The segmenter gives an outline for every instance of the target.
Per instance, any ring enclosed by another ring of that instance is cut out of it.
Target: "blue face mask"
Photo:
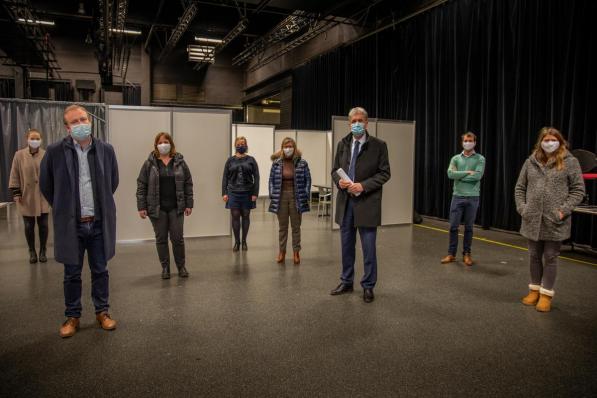
[[[83,141],[87,139],[91,134],[91,125],[89,124],[81,124],[71,127],[71,135],[75,140],[79,141]]]
[[[246,152],[248,148],[247,146],[236,146],[236,150],[239,154],[243,154],[246,153]]]
[[[364,123],[360,122],[356,122],[351,124],[351,131],[354,136],[358,136],[358,137],[362,136],[365,132],[365,127]]]

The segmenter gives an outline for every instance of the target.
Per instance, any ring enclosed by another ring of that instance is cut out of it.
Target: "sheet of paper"
[[[340,168],[336,170],[337,175],[342,179],[349,181],[350,181],[351,185],[353,182],[349,177],[345,171],[341,168]],[[354,196],[358,196],[362,193],[358,193],[357,194],[353,194]]]

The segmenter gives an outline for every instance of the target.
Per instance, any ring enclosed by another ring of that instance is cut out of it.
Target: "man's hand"
[[[224,202],[228,202],[228,195],[223,195],[223,196],[222,198]]]
[[[139,216],[143,219],[145,219],[147,216],[147,210],[140,210],[139,212]]]
[[[15,202],[19,204],[22,202],[22,197],[20,196],[15,196],[14,199]]]
[[[190,216],[192,212],[192,208],[185,208],[184,213],[185,216]]]
[[[476,171],[467,171],[468,174],[471,175],[471,176],[476,174]]]
[[[351,182],[347,180],[341,179],[340,179],[339,183],[340,189],[342,189],[344,190],[350,187],[351,186]]]
[[[251,201],[254,202],[257,200],[257,196],[253,195],[251,197]]]
[[[361,183],[354,183],[349,186],[348,191],[352,194],[357,194],[363,192],[364,189],[363,188]]]

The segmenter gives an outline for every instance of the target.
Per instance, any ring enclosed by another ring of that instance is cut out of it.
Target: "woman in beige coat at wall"
[[[23,217],[25,228],[25,234],[28,244],[31,264],[36,263],[38,259],[35,244],[35,224],[37,219],[40,241],[39,262],[47,262],[46,245],[48,234],[48,222],[49,204],[41,193],[39,183],[40,163],[46,151],[40,147],[42,140],[41,134],[38,130],[32,129],[27,132],[27,147],[16,152],[13,160],[9,182],[9,186],[18,209]]]

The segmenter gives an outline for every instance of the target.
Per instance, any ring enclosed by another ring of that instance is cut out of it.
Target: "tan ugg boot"
[[[522,298],[522,302],[524,305],[535,306],[539,300],[540,292],[539,294],[540,286],[538,285],[530,284],[529,287],[529,291],[528,295]]]
[[[540,297],[538,302],[536,306],[536,310],[540,312],[550,312],[551,308],[551,302],[555,291],[542,288],[540,290]]]

